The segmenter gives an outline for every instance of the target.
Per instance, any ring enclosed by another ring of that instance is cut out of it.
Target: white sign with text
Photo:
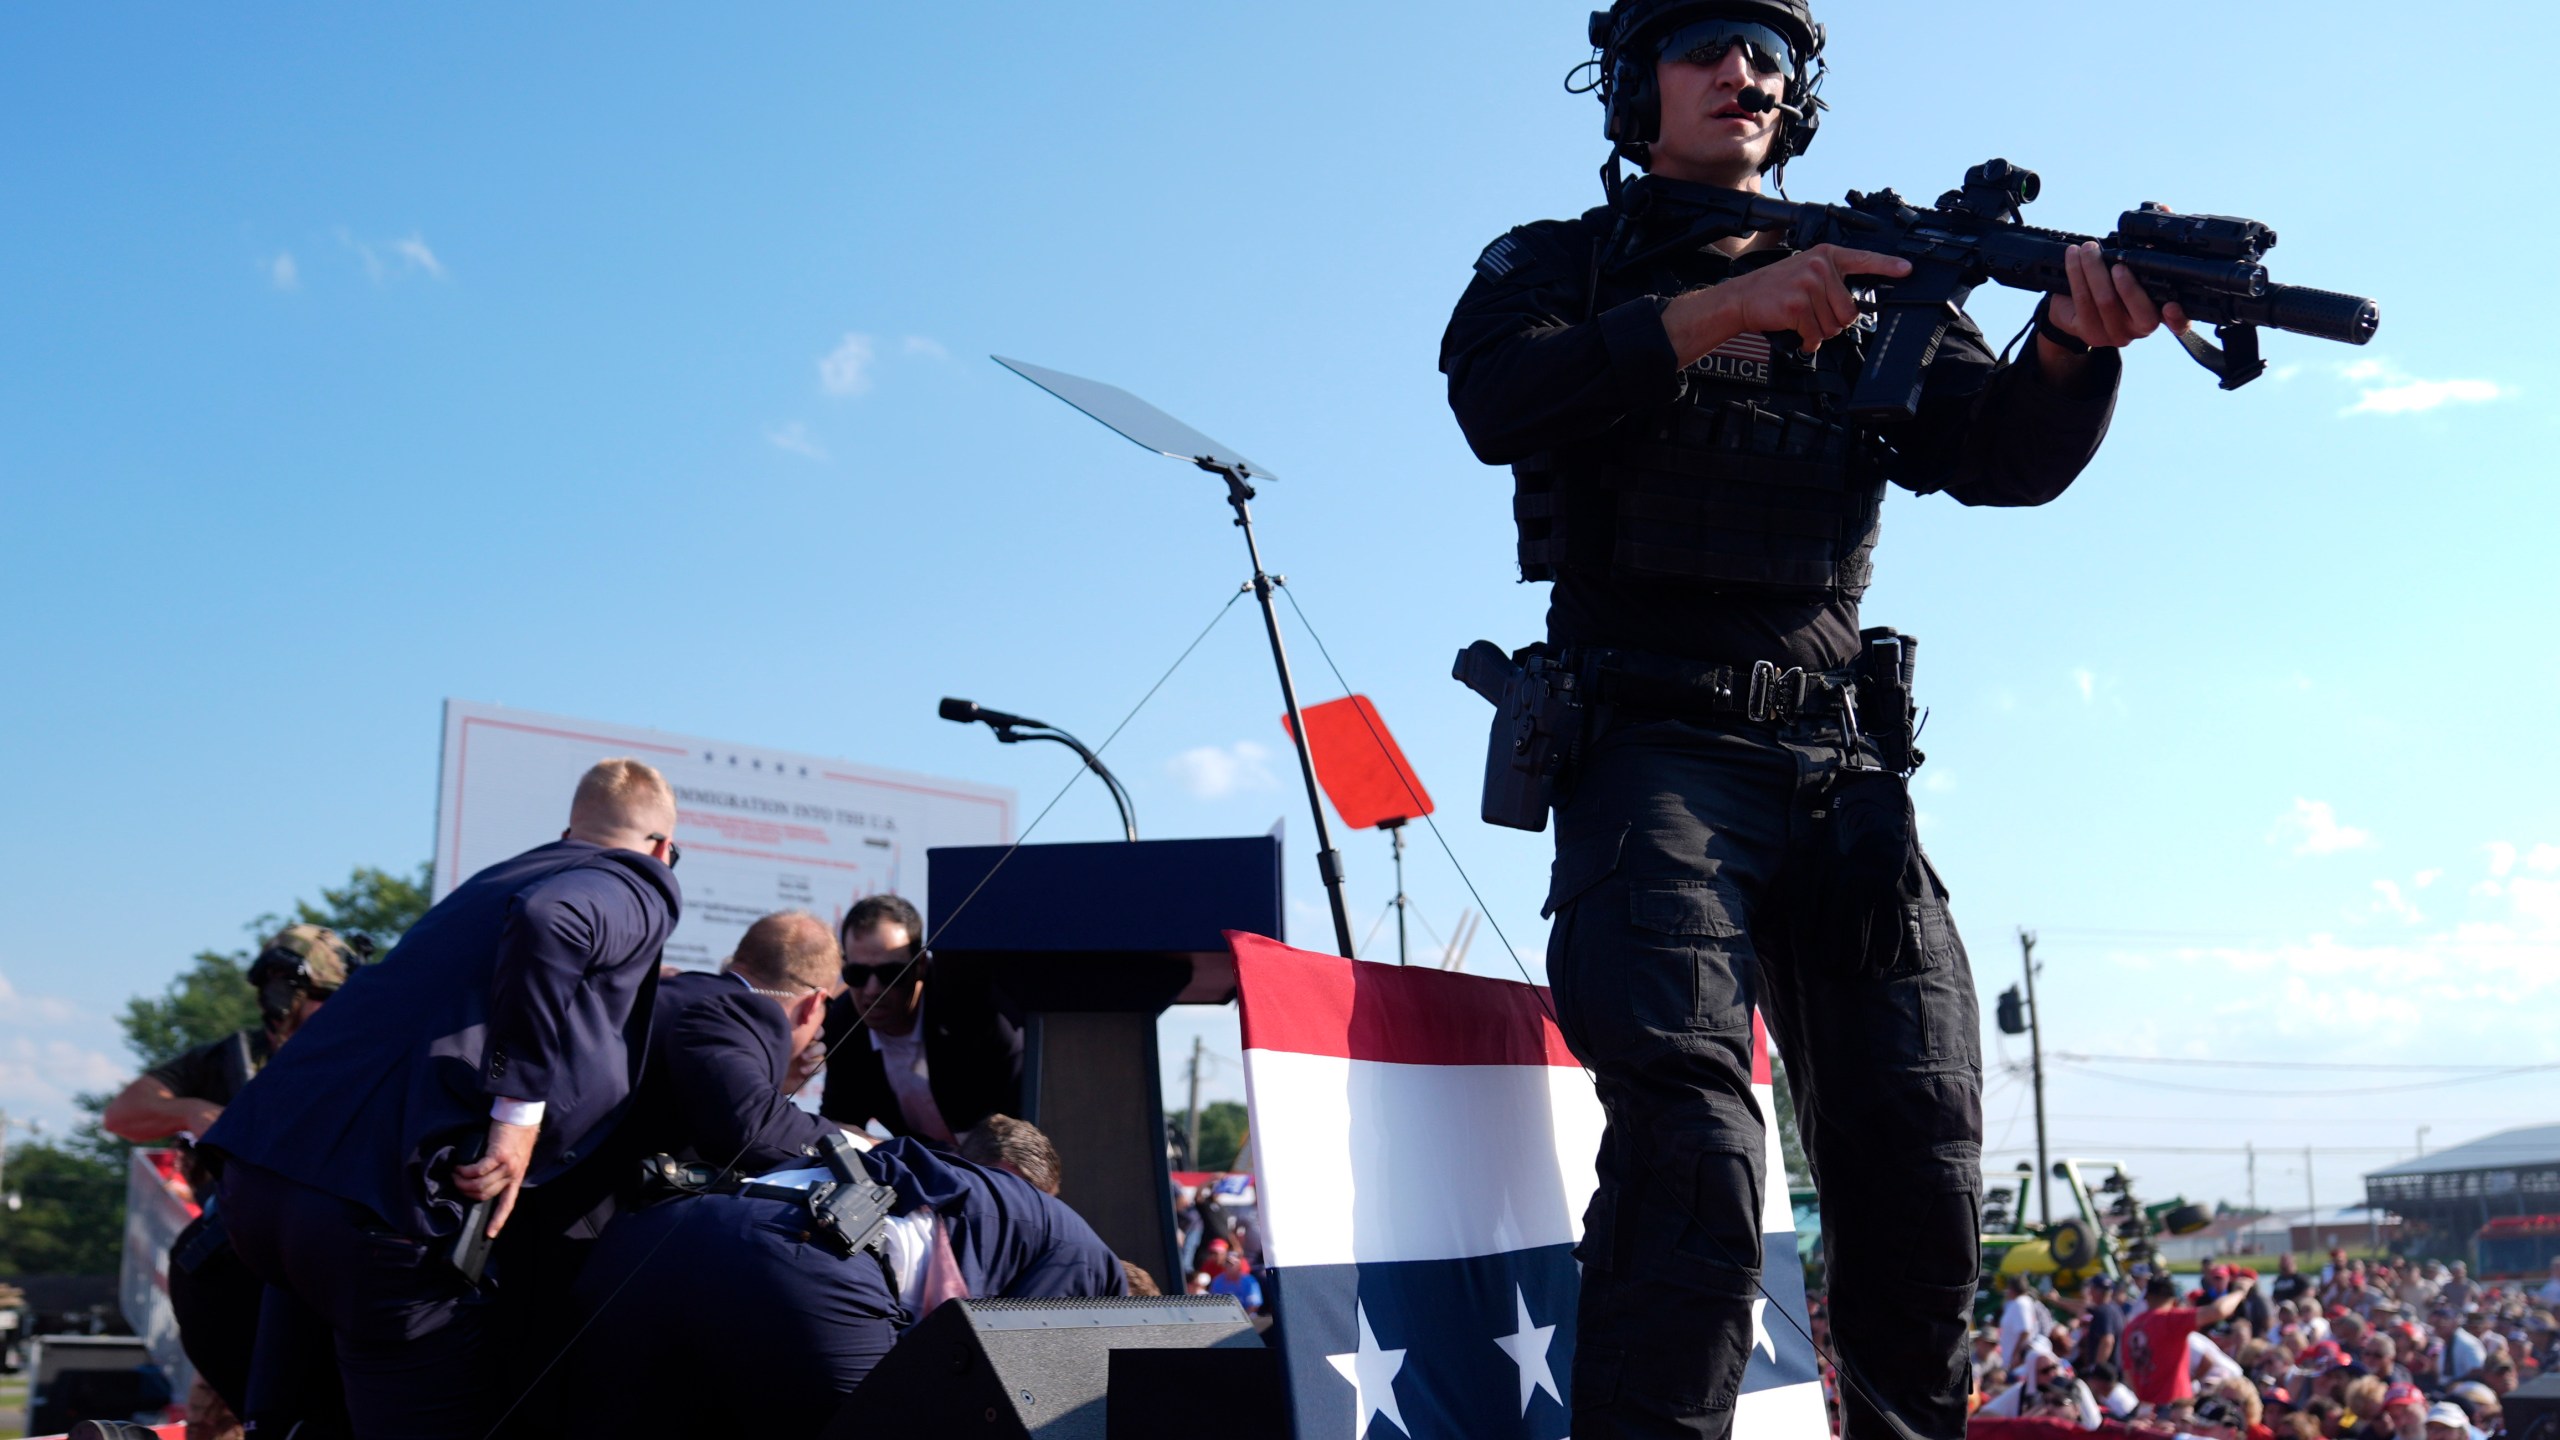
[[[597,760],[622,754],[659,767],[677,791],[683,910],[664,957],[681,968],[709,968],[726,958],[749,923],[778,909],[806,909],[833,923],[859,898],[884,891],[903,894],[923,907],[926,851],[934,846],[1001,844],[1012,840],[1017,800],[1013,790],[702,738],[448,699],[445,703],[434,877],[438,900],[472,873],[560,835],[576,781]]]

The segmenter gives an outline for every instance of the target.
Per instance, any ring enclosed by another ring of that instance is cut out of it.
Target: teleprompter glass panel
[[[1143,448],[1177,459],[1207,463],[1213,468],[1228,469],[1257,480],[1272,480],[1278,477],[1227,447],[1134,395],[1115,386],[1001,356],[992,356],[994,360]]]

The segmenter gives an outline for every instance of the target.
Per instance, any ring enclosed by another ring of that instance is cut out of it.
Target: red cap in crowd
[[[2421,1392],[2415,1385],[2404,1382],[2390,1384],[2386,1390],[2384,1400],[2385,1411],[2401,1405],[2424,1406],[2426,1402]]]

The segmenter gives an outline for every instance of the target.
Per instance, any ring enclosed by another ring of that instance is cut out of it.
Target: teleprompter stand
[[[1252,525],[1249,503],[1257,495],[1251,481],[1277,479],[1270,471],[1256,467],[1235,452],[1121,388],[995,355],[997,362],[1145,449],[1188,462],[1224,478],[1235,524],[1243,531],[1252,568],[1249,584],[1260,605],[1295,744],[1317,838],[1317,868],[1325,886],[1340,955],[1354,958],[1355,948],[1344,892],[1341,859],[1333,847],[1273,597],[1276,580],[1265,571]]]

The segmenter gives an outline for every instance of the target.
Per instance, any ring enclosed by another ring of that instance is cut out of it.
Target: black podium
[[[1170,1293],[1181,1293],[1155,1021],[1170,1004],[1223,1004],[1236,994],[1235,969],[1223,935],[1231,929],[1278,937],[1283,927],[1281,843],[1266,835],[1252,838],[936,848],[928,852],[928,900],[935,964],[980,981],[1025,1027],[1023,1116],[1048,1134],[1062,1158],[1062,1195],[1118,1255],[1145,1266]]]

